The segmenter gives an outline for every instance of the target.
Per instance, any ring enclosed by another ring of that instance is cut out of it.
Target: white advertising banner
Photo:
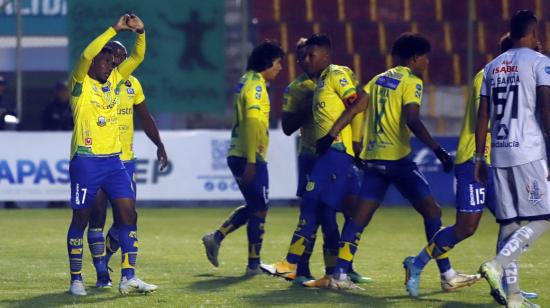
[[[148,139],[143,132],[136,133],[134,143],[137,159],[136,164],[137,192],[138,200],[238,200],[242,198],[240,193],[226,162],[226,155],[229,142],[230,131],[222,130],[191,130],[189,131],[162,131],[161,135],[167,151],[170,163],[168,168],[161,173],[158,169],[158,164],[156,160],[156,147]],[[0,132],[0,201],[43,201],[70,200],[69,157],[71,134],[63,132]],[[268,155],[268,166],[270,183],[269,198],[274,199],[291,199],[295,197],[297,181],[297,170],[295,138],[286,136],[280,131],[271,131]]]

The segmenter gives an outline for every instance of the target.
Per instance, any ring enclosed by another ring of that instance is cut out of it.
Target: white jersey
[[[494,167],[508,167],[520,165],[546,158],[545,142],[541,128],[536,116],[536,86],[550,86],[550,59],[540,53],[528,48],[513,48],[502,54],[485,66],[484,77],[480,94],[489,98],[490,109],[491,135],[491,162]]]

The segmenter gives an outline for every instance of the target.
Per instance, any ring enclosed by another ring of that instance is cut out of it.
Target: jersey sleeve
[[[488,75],[488,68],[487,65],[484,69],[481,85],[480,92],[480,96],[485,96],[489,97],[490,95],[489,90],[490,92],[490,85],[487,83],[489,82]]]
[[[296,113],[299,111],[299,108],[296,97],[296,91],[291,83],[290,85],[288,85],[284,92],[283,99],[283,103],[282,110],[283,112]]]
[[[135,97],[134,105],[138,105],[145,101],[145,98],[143,90],[141,85],[138,79],[136,78],[132,78],[132,85],[134,89],[134,93]]]
[[[536,85],[537,86],[550,86],[550,60],[548,57],[544,56],[539,56],[537,61],[535,65]]]
[[[423,91],[423,81],[417,78],[412,78],[405,81],[403,85],[403,105],[411,104],[411,103],[420,105],[421,103]]]
[[[118,70],[124,80],[128,79],[132,73],[139,65],[144,59],[146,47],[145,32],[141,34],[137,34],[134,47],[131,55],[118,66]]]
[[[363,87],[363,91],[368,95],[370,96],[372,92],[373,86],[375,82],[375,81],[378,77],[377,76],[372,79]]]
[[[94,57],[98,55],[108,41],[117,34],[116,30],[110,26],[106,31],[92,41],[85,49],[81,55],[72,72],[71,77],[69,80],[69,88],[72,92],[72,96],[80,96],[82,89],[82,84],[88,72],[94,58]]]
[[[243,95],[244,101],[244,118],[260,118],[260,103],[263,95],[268,95],[266,90],[264,86],[259,83],[254,82],[244,87],[244,91]]]
[[[336,70],[330,73],[330,81],[336,93],[343,102],[357,95],[356,85],[354,83],[352,79],[348,74],[340,70]]]

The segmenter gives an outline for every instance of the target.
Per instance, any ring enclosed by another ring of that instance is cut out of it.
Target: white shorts
[[[548,175],[548,169],[546,160],[540,160],[517,166],[502,168],[494,168],[494,181],[496,200],[496,204],[495,215],[498,223],[503,223],[522,220],[531,220],[550,219],[550,200],[549,196],[550,188],[550,183],[547,179]]]

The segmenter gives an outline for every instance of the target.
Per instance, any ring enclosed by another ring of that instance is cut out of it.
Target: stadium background
[[[316,32],[328,33],[333,41],[335,63],[350,66],[364,83],[378,73],[394,65],[388,51],[395,36],[405,31],[418,31],[428,36],[432,44],[421,117],[432,133],[451,151],[455,150],[471,76],[498,53],[497,40],[507,29],[507,19],[518,9],[532,9],[539,18],[539,33],[544,50],[550,50],[550,23],[545,19],[550,9],[550,2],[541,0],[486,0],[474,1],[430,0],[247,0],[186,1],[164,0],[160,6],[146,0],[126,1],[0,0],[0,75],[5,77],[8,87],[3,103],[10,103],[20,119],[19,125],[8,125],[8,132],[0,132],[0,201],[17,201],[22,206],[44,206],[46,201],[68,200],[68,161],[69,133],[41,131],[41,111],[52,96],[55,83],[66,78],[73,62],[89,41],[114,22],[121,13],[131,11],[141,16],[146,25],[148,45],[146,59],[135,74],[142,82],[149,107],[162,131],[172,166],[163,175],[155,171],[154,148],[142,133],[137,133],[135,145],[138,158],[138,198],[146,205],[169,205],[208,204],[241,199],[224,161],[232,115],[232,88],[243,71],[248,53],[253,45],[265,38],[277,39],[288,52],[281,75],[269,87],[272,105],[272,141],[270,151],[271,199],[286,201],[293,198],[295,186],[295,138],[284,137],[279,129],[283,88],[300,73],[295,64],[294,45],[298,38]],[[414,141],[415,160],[431,182],[437,198],[443,204],[453,203],[452,176],[442,173],[439,163],[429,150]],[[391,204],[402,204],[403,200],[393,190],[386,199]],[[131,32],[117,36],[131,49],[133,40]]]

